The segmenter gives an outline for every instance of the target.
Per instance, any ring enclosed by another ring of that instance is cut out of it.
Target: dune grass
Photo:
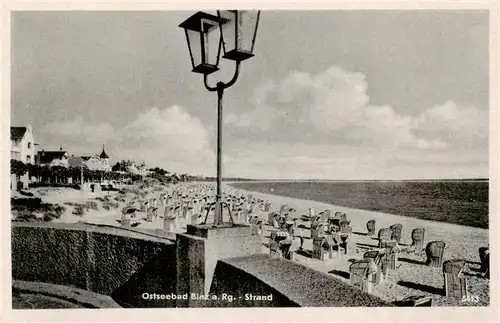
[[[66,209],[67,208],[59,204],[43,203],[42,204],[41,199],[37,198],[31,199],[11,199],[11,209],[14,220],[19,221],[26,221],[24,222],[33,221],[51,221],[54,219],[59,219]]]
[[[97,202],[93,201],[88,201],[84,203],[67,202],[63,204],[70,206],[74,207],[72,214],[80,216],[83,216],[87,211],[92,210],[97,211],[99,210],[99,206]]]

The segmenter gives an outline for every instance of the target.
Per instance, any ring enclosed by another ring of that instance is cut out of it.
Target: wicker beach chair
[[[427,244],[426,249],[427,260],[426,260],[425,264],[431,267],[435,267],[438,268],[442,267],[444,250],[446,245],[445,242],[441,241],[432,241]]]
[[[376,221],[374,220],[369,220],[366,225],[368,233],[368,236],[372,236],[375,235],[375,231],[376,229],[375,225]]]
[[[421,228],[417,228],[413,230],[411,235],[412,241],[412,242],[411,246],[420,249],[422,249],[424,246],[425,229]]]
[[[332,259],[333,257],[334,250],[333,249],[336,245],[335,241],[333,240],[332,236],[320,236],[322,237],[317,237],[313,239],[313,244],[312,257],[319,260],[323,261],[326,259]]]
[[[287,232],[279,231],[272,231],[270,238],[270,242],[269,246],[271,258],[282,258],[290,260],[293,259],[293,252],[291,249],[292,244],[292,240]]]
[[[479,248],[479,255],[481,263],[481,265],[480,272],[484,275],[485,279],[490,277],[490,265],[489,256],[490,252],[488,247],[483,247]]]
[[[391,241],[392,235],[392,230],[389,228],[383,228],[379,230],[378,235],[379,244],[378,245],[379,248],[385,248],[385,243]]]
[[[391,225],[389,228],[392,230],[391,240],[397,241],[399,243],[401,240],[402,229],[402,225],[398,223],[398,224]]]
[[[363,254],[363,259],[372,259],[373,261],[377,266],[377,273],[375,273],[374,278],[374,284],[380,284],[383,280],[384,273],[383,270],[383,265],[382,261],[384,256],[384,251],[372,250],[368,251]]]
[[[370,293],[372,292],[373,276],[378,270],[376,265],[372,259],[364,259],[355,261],[351,264],[349,269],[350,275],[351,284],[365,292]]]
[[[465,297],[467,300],[468,293],[467,278],[463,275],[463,271],[466,265],[466,261],[462,259],[451,259],[453,260],[448,260],[443,263],[443,270],[445,285],[445,295],[448,297],[455,297],[461,300]]]

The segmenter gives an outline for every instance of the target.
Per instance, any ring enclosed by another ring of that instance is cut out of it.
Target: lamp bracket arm
[[[208,85],[208,75],[204,75],[204,84],[207,90],[211,92],[217,91],[217,87],[212,87]]]
[[[240,61],[236,61],[236,67],[235,72],[232,79],[227,83],[224,84],[224,88],[228,88],[235,84],[238,78],[240,70]]]

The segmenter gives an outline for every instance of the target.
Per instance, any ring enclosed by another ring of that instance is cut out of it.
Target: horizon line
[[[344,182],[353,181],[463,181],[467,180],[472,181],[487,181],[491,179],[488,177],[454,178],[431,178],[413,179],[409,178],[399,179],[270,179],[254,178],[232,177],[223,177],[222,180],[225,181],[235,181],[239,180],[244,181],[259,181],[278,182],[282,181],[291,182],[298,182],[296,181],[305,182],[316,182],[325,181],[323,182],[332,181],[346,181]],[[209,176],[203,178],[217,178],[215,177]]]

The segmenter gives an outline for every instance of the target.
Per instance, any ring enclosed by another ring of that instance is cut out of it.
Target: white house
[[[36,149],[35,146],[34,137],[31,125],[29,123],[24,127],[11,127],[10,135],[11,139],[11,158],[22,162],[26,164],[35,164]],[[22,184],[23,189],[28,188],[29,182],[29,175],[27,171],[26,174],[20,177],[19,179]],[[11,178],[11,187],[16,189],[17,184],[17,180],[16,175],[13,174]]]
[[[35,160],[36,152],[34,138],[31,125],[29,124],[25,127],[11,127],[11,159],[19,160],[26,164],[34,164]]]
[[[112,168],[110,164],[109,157],[105,152],[103,144],[103,149],[101,153],[98,155],[90,156],[83,156],[81,157],[89,170],[100,170],[108,172],[110,172]]]

